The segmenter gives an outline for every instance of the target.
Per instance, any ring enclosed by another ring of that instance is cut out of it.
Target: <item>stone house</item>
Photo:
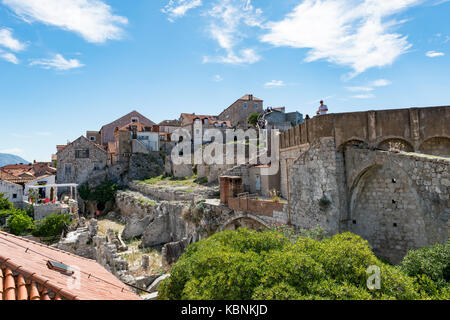
[[[3,194],[6,199],[10,202],[16,207],[21,207],[23,200],[23,188],[21,185],[6,181],[0,180],[0,194]]]
[[[255,97],[251,94],[247,94],[237,100],[220,114],[217,118],[223,121],[229,121],[232,127],[237,126],[246,128],[249,126],[247,120],[249,115],[253,113],[261,113],[263,110],[263,100]]]
[[[202,138],[207,129],[219,129],[223,130],[231,128],[231,121],[219,120],[216,116],[206,115],[196,115],[195,113],[191,114],[186,113],[182,113],[180,117],[181,128],[188,130],[191,136],[191,140],[195,141],[194,140],[194,135],[200,135],[200,129],[195,129],[196,124],[201,124],[202,130]],[[208,140],[202,139],[202,143],[204,142],[208,142]]]
[[[298,125],[304,121],[302,114],[297,111],[285,113],[285,107],[280,107],[278,108],[270,108],[270,110],[264,112],[264,114],[262,117],[265,121],[265,125],[267,129],[271,128],[272,129],[279,129],[280,131],[284,131],[289,129]]]
[[[159,151],[160,140],[159,137],[159,126],[146,126],[139,122],[135,123],[131,123],[121,128],[116,128],[114,134],[114,142],[108,142],[108,153],[112,158],[112,163],[128,160],[132,153],[148,154],[151,152],[155,152]]]
[[[97,172],[102,171],[105,169],[107,162],[107,154],[106,150],[97,144],[92,142],[85,137],[81,136],[61,150],[57,154],[58,161],[57,166],[57,183],[73,183],[82,184],[87,181],[89,177]]]
[[[102,127],[99,132],[100,138],[100,142],[96,142],[106,147],[107,147],[109,142],[114,142],[114,133],[116,128],[121,128],[131,123],[140,123],[145,126],[150,127],[155,126],[155,123],[138,112],[137,111],[133,111],[110,123],[103,126]],[[97,137],[99,136],[95,132],[88,137]]]

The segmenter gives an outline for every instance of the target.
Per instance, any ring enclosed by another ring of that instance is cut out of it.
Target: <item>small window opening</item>
[[[352,224],[356,224],[356,220],[351,221],[354,223]]]
[[[392,183],[396,183],[397,182],[396,178],[392,178]]]
[[[393,198],[392,200],[392,204],[396,204],[396,202]]]
[[[396,227],[397,227],[397,223],[393,223],[393,226]]]

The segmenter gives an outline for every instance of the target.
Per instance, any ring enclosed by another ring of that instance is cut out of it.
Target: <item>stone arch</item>
[[[419,150],[421,153],[433,155],[446,157],[450,157],[450,138],[446,137],[433,137],[426,140],[420,145]]]
[[[364,168],[354,177],[350,191],[350,202],[349,231],[359,235],[368,241],[376,255],[385,258],[394,263],[399,263],[408,250],[427,245],[426,230],[422,201],[416,190],[412,181],[404,170],[392,161],[388,163],[374,163]]]
[[[233,217],[229,219],[224,223],[221,226],[219,231],[228,230],[234,230],[240,227],[246,227],[250,229],[258,230],[262,230],[268,228],[268,226],[266,222],[256,216],[246,213],[248,214],[240,214]]]
[[[384,140],[378,144],[378,148],[386,150],[398,150],[408,152],[414,152],[414,148],[412,144],[408,141],[404,139],[400,138],[390,138]]]
[[[367,148],[368,146],[367,142],[366,142],[363,140],[356,138],[355,139],[351,139],[339,145],[339,146],[337,149],[338,152],[340,152],[344,151],[346,147],[354,146],[357,147]]]

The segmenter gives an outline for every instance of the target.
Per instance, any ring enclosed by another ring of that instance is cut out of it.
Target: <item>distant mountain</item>
[[[0,167],[7,165],[23,163],[26,164],[31,163],[16,155],[0,153]]]

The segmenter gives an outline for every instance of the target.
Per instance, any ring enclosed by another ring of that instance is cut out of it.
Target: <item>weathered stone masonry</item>
[[[449,174],[450,158],[445,158],[448,153],[450,111],[449,107],[433,108],[375,111],[361,113],[323,116],[315,118],[282,134],[280,159],[283,195],[290,199],[289,212],[293,224],[304,229],[320,225],[332,234],[348,230],[358,234],[369,241],[376,254],[398,263],[407,250],[446,241],[449,234],[450,199]],[[439,154],[444,157],[431,156],[415,153],[382,151],[375,149],[380,147],[391,149]]]

